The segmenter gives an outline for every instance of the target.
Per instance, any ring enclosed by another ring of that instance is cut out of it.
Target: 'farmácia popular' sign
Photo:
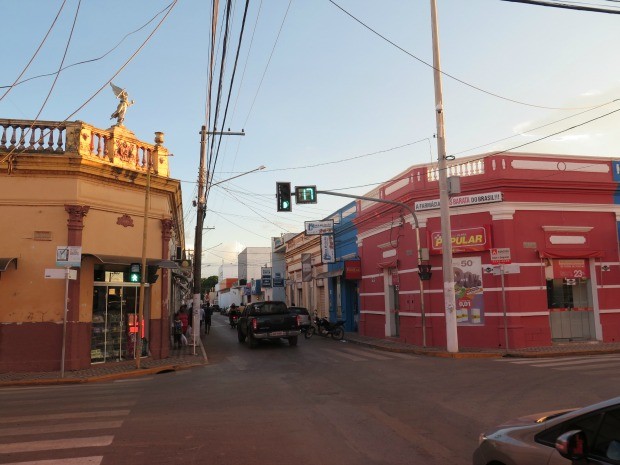
[[[473,194],[471,195],[451,197],[449,203],[451,207],[463,206],[499,202],[503,201],[503,194],[500,192],[491,192],[487,193]],[[428,200],[415,202],[415,211],[431,210],[440,208],[440,199],[432,199]]]
[[[452,247],[453,253],[459,253],[490,250],[491,246],[491,238],[490,225],[482,225],[484,226],[464,229],[453,229],[451,232]],[[440,231],[435,232],[429,232],[430,254],[442,254],[442,236]]]

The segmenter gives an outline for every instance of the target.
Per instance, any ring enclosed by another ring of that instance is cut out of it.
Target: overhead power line
[[[443,75],[462,84],[478,91],[497,98],[517,104],[541,109],[564,110],[574,110],[590,108],[591,107],[575,107],[571,108],[559,107],[552,107],[534,104],[513,99],[491,92],[469,83],[450,74],[443,71],[437,70]],[[339,5],[333,0],[327,0],[355,21],[385,41],[429,68],[436,69],[433,65],[406,50],[359,19]],[[504,0],[508,2],[513,0]]]
[[[121,45],[129,36],[142,30],[152,22],[160,15],[169,8],[173,4],[170,4],[155,15],[144,24],[131,32],[127,33],[117,44],[102,55],[98,57],[76,62],[66,66],[55,72],[37,75],[24,79],[20,81],[16,81],[13,85],[9,86],[8,85],[0,86],[0,88],[12,88],[32,80],[39,79],[39,78],[52,76],[72,67],[101,60],[107,56]],[[27,68],[25,68],[20,77],[23,75]]]
[[[620,14],[620,11],[616,10],[611,10],[603,8],[585,6],[566,4],[568,3],[559,3],[547,1],[535,0],[500,0],[507,2],[520,3],[548,7],[567,9],[594,12],[612,14]]]

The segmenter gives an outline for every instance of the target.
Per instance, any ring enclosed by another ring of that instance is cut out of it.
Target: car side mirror
[[[585,458],[587,454],[587,439],[585,434],[580,430],[571,430],[561,435],[556,439],[555,446],[556,450],[564,457],[570,460],[575,461],[581,460]]]

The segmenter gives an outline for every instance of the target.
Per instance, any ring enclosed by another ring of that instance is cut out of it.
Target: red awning
[[[393,260],[389,260],[383,261],[378,263],[378,268],[384,269],[385,268],[397,268],[398,264],[398,260],[396,259],[391,259]]]
[[[550,249],[540,250],[539,253],[540,257],[545,258],[583,258],[600,257],[604,256],[603,251],[591,249],[559,248]]]

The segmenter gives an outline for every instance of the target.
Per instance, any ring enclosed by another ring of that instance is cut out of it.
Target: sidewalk
[[[169,358],[159,360],[154,360],[148,357],[141,359],[141,368],[137,370],[135,360],[96,364],[85,370],[73,371],[65,371],[65,378],[60,378],[60,372],[0,373],[0,388],[6,386],[84,383],[126,378],[169,372],[208,364],[207,355],[201,346],[196,346],[195,355],[193,346],[187,346],[180,349],[171,350]],[[620,353],[620,343],[585,342],[558,344],[552,346],[510,350],[460,348],[458,353],[450,353],[444,348],[414,346],[394,339],[386,339],[374,338],[353,333],[346,333],[343,341],[368,347],[378,350],[450,358],[486,358],[509,357],[553,357]]]
[[[609,343],[593,342],[576,342],[556,344],[550,346],[503,350],[504,349],[484,349],[459,347],[459,353],[450,353],[444,348],[415,346],[401,342],[394,338],[388,339],[379,339],[352,333],[346,333],[344,339],[348,342],[373,348],[379,350],[398,352],[440,357],[463,358],[523,357],[528,358],[553,357],[620,353],[620,342]]]
[[[208,364],[208,359],[201,346],[196,346],[194,355],[194,346],[186,346],[180,349],[171,349],[169,358],[156,360],[146,356],[140,360],[140,369],[136,368],[136,361],[132,360],[94,364],[86,370],[66,371],[64,378],[60,378],[60,371],[46,372],[0,373],[0,388],[6,386],[17,386],[55,384],[72,384],[120,379],[175,371]]]

